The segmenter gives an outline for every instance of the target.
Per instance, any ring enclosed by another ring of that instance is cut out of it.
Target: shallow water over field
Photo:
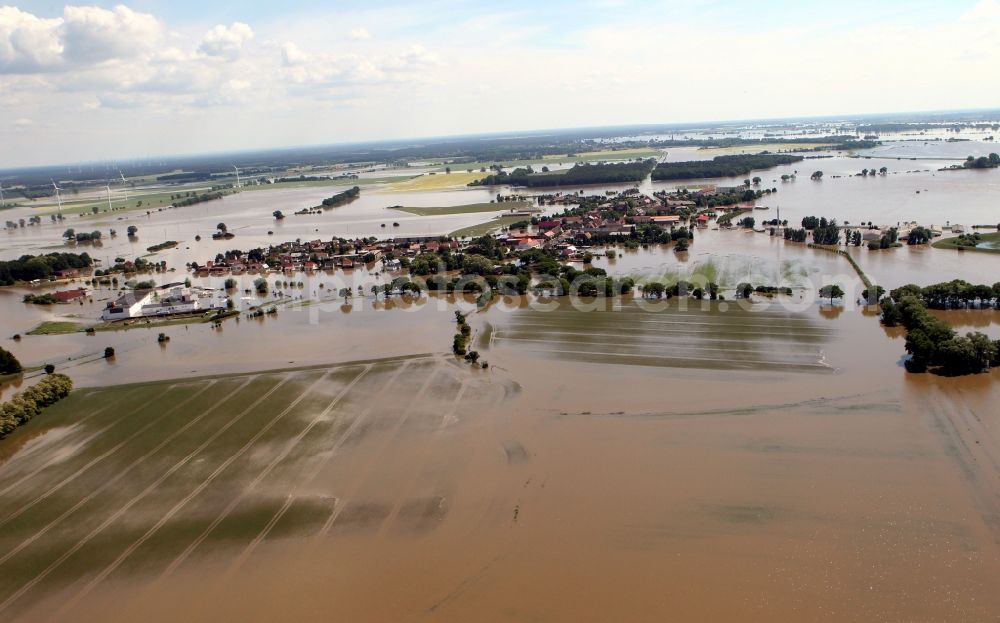
[[[413,620],[733,620],[750,621],[989,620],[1000,608],[991,580],[1000,569],[996,523],[1000,422],[991,406],[999,398],[995,373],[957,380],[906,374],[898,363],[903,341],[867,315],[822,307],[797,312],[665,306],[634,300],[581,312],[562,300],[549,312],[530,300],[510,299],[469,315],[474,345],[492,365],[477,371],[446,356],[420,357],[277,374],[164,383],[78,394],[49,419],[39,418],[8,441],[24,451],[0,462],[4,530],[0,545],[0,609],[13,620],[56,620],[71,611],[75,620]],[[451,310],[427,301],[418,312],[351,313],[310,328],[313,339],[329,345],[331,358],[424,347],[392,333],[397,324],[448,345],[454,326]],[[248,340],[275,358],[301,347],[289,311]],[[79,483],[28,507],[34,497],[76,473]],[[178,357],[194,344],[179,336],[164,351]],[[44,541],[30,538],[52,521],[58,521]],[[109,448],[113,453],[84,470],[80,469]],[[86,496],[86,501],[63,520],[58,517]],[[139,362],[141,349],[121,362]]]

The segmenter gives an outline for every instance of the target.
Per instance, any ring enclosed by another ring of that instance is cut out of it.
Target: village
[[[757,220],[747,215],[734,224],[735,217],[770,209],[754,202],[777,191],[773,189],[758,190],[751,183],[738,186],[707,186],[655,192],[651,197],[636,188],[603,194],[559,193],[535,196],[538,206],[518,212],[525,219],[500,228],[489,237],[497,259],[537,250],[565,264],[588,262],[592,257],[601,256],[603,247],[620,244],[628,248],[654,244],[673,244],[675,252],[685,252],[699,229],[728,229],[736,227],[783,238],[793,242],[805,242],[806,229],[792,229],[776,209],[774,218]],[[339,238],[289,241],[263,248],[227,251],[202,264],[194,261],[185,266],[194,277],[311,273],[361,269],[391,273],[410,268],[411,261],[423,254],[442,255],[481,252],[483,237],[454,238],[443,235],[413,235],[379,240],[373,237],[352,239]],[[141,282],[105,305],[100,317],[107,322],[138,318],[193,314],[225,308],[227,298],[223,290],[193,287],[189,281],[156,286],[151,282]],[[844,233],[844,244],[899,245],[898,240],[906,241],[911,231],[925,231],[928,238],[941,235],[941,227],[923,228],[913,222],[884,227],[865,222],[857,226],[837,225]],[[86,286],[54,291],[44,303],[66,303],[89,296]],[[125,273],[142,271],[137,264],[127,261],[112,268]],[[74,280],[82,275],[79,269],[68,269],[58,275],[60,279]],[[107,286],[111,270],[95,271],[94,285],[98,274]],[[164,262],[154,264],[141,260],[144,269],[154,265],[158,271],[167,270]],[[960,234],[961,226],[952,226],[953,231]]]

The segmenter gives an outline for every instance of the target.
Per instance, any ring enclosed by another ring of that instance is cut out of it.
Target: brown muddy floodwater
[[[738,307],[659,305],[625,300],[618,310],[577,311],[563,301],[547,312],[514,300],[470,316],[474,345],[492,364],[486,372],[453,365],[448,356],[413,360],[406,372],[393,363],[368,373],[342,415],[349,438],[316,436],[300,460],[261,484],[276,504],[305,495],[327,502],[319,523],[305,532],[236,533],[177,559],[177,553],[232,495],[243,496],[253,472],[282,450],[277,442],[256,446],[235,464],[247,473],[167,522],[175,539],[128,552],[127,543],[165,512],[144,501],[93,555],[100,561],[144,556],[107,575],[79,560],[13,610],[14,620],[135,621],[412,621],[988,621],[1000,615],[995,579],[1000,571],[1000,429],[996,373],[958,379],[906,374],[899,364],[902,336],[884,331],[872,315],[817,307],[790,312],[777,305]],[[452,312],[429,301],[416,313],[369,313],[359,327],[343,325],[328,338],[349,356],[375,341],[385,353],[393,349],[377,333],[408,322],[448,344]],[[283,333],[296,342],[296,330],[281,319],[258,337],[260,348],[280,348]],[[48,452],[78,452],[85,430],[52,439]],[[399,352],[425,348],[420,342],[395,344]],[[156,471],[135,474],[137,490]],[[183,493],[164,489],[165,501]]]

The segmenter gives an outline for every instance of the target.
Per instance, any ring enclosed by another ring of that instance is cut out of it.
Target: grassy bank
[[[68,321],[45,321],[27,333],[27,335],[57,335],[73,333],[82,331],[87,327],[80,323]]]
[[[939,240],[932,243],[932,248],[989,253],[1000,253],[1000,248],[992,248],[961,246],[956,243],[959,237],[952,237]],[[991,243],[1000,245],[1000,232],[992,233],[978,233],[982,243]]]

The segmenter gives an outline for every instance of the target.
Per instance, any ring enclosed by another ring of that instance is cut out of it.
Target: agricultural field
[[[500,216],[480,224],[470,226],[453,231],[448,235],[454,238],[475,237],[486,235],[499,229],[517,222],[526,220],[524,216]]]
[[[585,314],[569,307],[552,311],[521,311],[490,328],[489,348],[511,348],[556,359],[596,363],[727,370],[766,370],[784,372],[826,372],[832,370],[824,361],[824,346],[835,337],[835,332],[812,317],[778,310],[766,311],[743,309],[734,301],[706,302],[686,301],[687,309],[679,309],[679,301],[663,301],[623,302],[620,310],[599,309]]]
[[[66,618],[76,604],[94,589],[126,578],[152,582],[181,572],[209,555],[232,567],[243,565],[261,543],[290,538],[321,538],[370,513],[362,468],[381,456],[392,457],[397,442],[422,444],[461,424],[463,414],[504,398],[505,386],[491,381],[489,373],[434,356],[350,363],[332,367],[80,389],[0,443],[0,619],[23,613],[26,620]],[[387,500],[373,521],[386,530],[433,529],[438,506],[400,491],[400,498]],[[43,614],[34,610],[37,601],[56,592],[63,594]],[[406,465],[400,477],[419,465]]]
[[[166,207],[173,204],[175,196],[190,192],[200,193],[207,192],[210,188],[207,184],[174,186],[167,190],[144,191],[140,189],[129,189],[127,202],[120,188],[112,188],[112,200],[111,204],[116,213],[138,211],[153,210]],[[103,214],[108,210],[107,195],[96,196],[92,195],[84,199],[71,199],[63,198],[62,207],[62,212],[64,216],[77,215],[89,216],[95,207]],[[53,214],[58,211],[54,198],[47,198],[45,204],[37,206],[43,215]],[[28,207],[34,207],[29,202]]]
[[[392,183],[386,189],[395,192],[409,192],[442,190],[463,188],[470,183],[486,176],[486,174],[475,171],[471,173],[464,171],[454,171],[449,174],[440,172],[433,175],[428,174]]]
[[[616,150],[612,149],[575,153],[571,159],[569,155],[557,156],[551,156],[567,159],[579,160],[582,159],[604,159],[611,160],[643,158],[655,158],[663,155],[663,150],[646,148],[629,148]]]
[[[515,202],[493,203],[482,203],[440,207],[399,207],[391,208],[401,211],[421,216],[436,216],[488,212],[493,212],[519,210],[531,207],[531,203],[527,201],[513,201]]]

